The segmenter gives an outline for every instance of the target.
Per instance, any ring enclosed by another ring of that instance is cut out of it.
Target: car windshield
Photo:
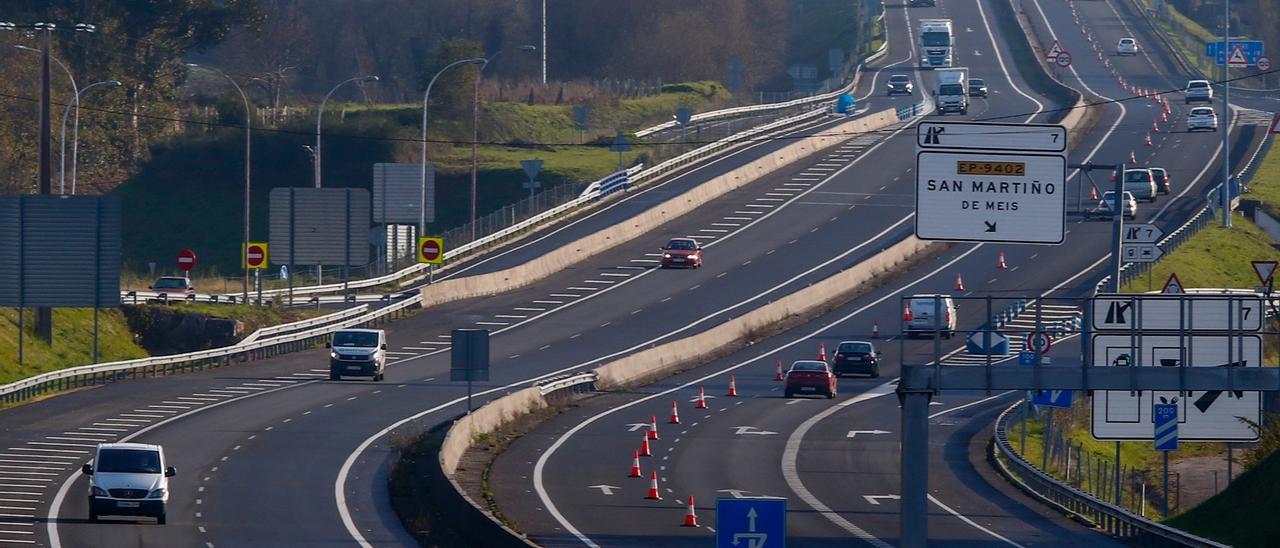
[[[162,278],[157,280],[153,286],[154,289],[183,289],[187,287],[186,280],[181,278]]]
[[[1101,200],[1104,204],[1109,204],[1114,203],[1115,199],[1115,195],[1113,191],[1104,193],[1104,194]],[[1133,195],[1127,192],[1123,196],[1126,201],[1133,200]]]
[[[1210,116],[1214,114],[1213,110],[1209,108],[1202,107],[1200,108],[1196,108],[1191,111],[1191,116]]]
[[[1193,81],[1188,83],[1188,89],[1203,88],[1208,87],[1208,81]]]
[[[968,83],[972,86],[980,86],[985,85],[985,82],[981,79],[970,79]]]
[[[792,365],[792,371],[816,371],[821,372],[826,371],[826,367],[824,364],[815,362],[798,362]]]
[[[1150,177],[1148,171],[1131,171],[1125,173],[1125,183],[1145,183],[1150,181]]]
[[[1154,170],[1153,168],[1152,173],[1154,178],[1158,180],[1163,180],[1168,176],[1164,170]]]
[[[153,450],[117,449],[104,449],[99,452],[95,470],[101,473],[120,473],[157,474],[161,472],[160,452]]]
[[[906,76],[901,75],[897,75],[890,78],[890,83],[901,84],[909,83],[910,79]]]
[[[921,36],[922,43],[926,47],[933,47],[950,46],[950,35],[946,32],[924,32]]]
[[[1120,43],[1124,45],[1130,45],[1134,44],[1134,40],[1126,38],[1127,39],[1121,39]]]
[[[840,345],[837,350],[838,352],[845,353],[857,353],[868,354],[872,352],[872,346],[868,343],[846,343]]]
[[[940,86],[939,93],[941,95],[963,95],[964,93],[962,86],[959,84],[944,84]]]
[[[670,240],[667,246],[667,249],[674,250],[694,250],[697,246],[692,240]]]
[[[343,332],[341,331],[334,334],[333,346],[350,347],[373,347],[377,346],[378,340],[378,334],[370,332]]]

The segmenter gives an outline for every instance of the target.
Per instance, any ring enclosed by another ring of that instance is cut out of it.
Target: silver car
[[[1218,121],[1216,113],[1213,108],[1201,106],[1192,108],[1188,114],[1187,121],[1187,132],[1193,132],[1199,130],[1207,130],[1216,132],[1218,125]]]

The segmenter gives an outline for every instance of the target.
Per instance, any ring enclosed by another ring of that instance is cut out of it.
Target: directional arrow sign
[[[1145,244],[1157,242],[1164,234],[1163,230],[1155,224],[1124,224],[1123,243],[1132,244]]]
[[[614,494],[613,490],[620,489],[620,487],[602,484],[598,485],[588,486],[589,489],[599,489],[603,495],[610,496]]]
[[[873,505],[880,505],[880,500],[900,500],[900,496],[895,494],[891,494],[887,495],[864,495],[864,499],[869,503]]]
[[[879,435],[886,434],[890,434],[890,431],[878,430],[852,430],[848,432],[846,438],[855,438],[859,434]]]
[[[752,426],[738,426],[734,427],[737,435],[749,435],[753,434],[758,435],[774,435],[778,432],[760,430]]]
[[[1131,244],[1125,243],[1121,248],[1122,260],[1126,262],[1143,263],[1156,262],[1163,254],[1163,250],[1155,244]]]
[[[1206,391],[1195,401],[1194,406],[1203,413],[1207,413],[1214,403],[1221,395],[1223,391]],[[1240,362],[1232,362],[1234,363],[1218,365],[1218,367],[1242,367],[1247,364]],[[1229,397],[1244,398],[1244,391],[1232,391]]]
[[[647,423],[630,423],[626,425],[629,432],[633,432],[651,426]]]

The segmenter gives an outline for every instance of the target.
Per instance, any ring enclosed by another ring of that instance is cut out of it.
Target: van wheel
[[[341,375],[335,372],[330,372],[329,379],[329,380],[333,381],[337,381],[341,379]]]
[[[878,366],[874,366],[870,374],[870,378],[877,378],[879,377],[879,373]]]
[[[384,373],[378,373],[374,378],[374,382],[379,382],[383,381],[384,377]]]
[[[789,391],[784,391],[784,397],[788,399],[790,399],[794,397],[794,396],[793,392]]]

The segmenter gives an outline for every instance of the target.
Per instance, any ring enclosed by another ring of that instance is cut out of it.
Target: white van
[[[176,475],[176,468],[167,465],[162,447],[156,445],[133,443],[106,443],[98,445],[93,463],[83,465],[82,472],[90,477],[89,506],[88,520],[96,522],[101,515],[147,516],[156,518],[158,524],[166,524],[166,504],[169,497],[168,478]]]
[[[335,331],[331,341],[325,344],[330,350],[330,380],[340,380],[344,376],[361,376],[372,377],[374,381],[383,381],[386,362],[387,338],[384,330],[378,329],[364,329],[352,328]]]
[[[1135,169],[1126,169],[1124,173],[1123,190],[1133,194],[1136,199],[1143,200],[1150,202],[1156,202],[1158,190],[1154,175],[1149,168],[1137,168]]]
[[[943,337],[949,339],[954,335],[957,325],[957,306],[951,295],[916,294],[909,298],[907,308],[910,317],[906,321],[906,330],[905,334],[908,338],[918,335],[931,335],[940,332]],[[936,317],[935,312],[940,313],[940,318]]]

